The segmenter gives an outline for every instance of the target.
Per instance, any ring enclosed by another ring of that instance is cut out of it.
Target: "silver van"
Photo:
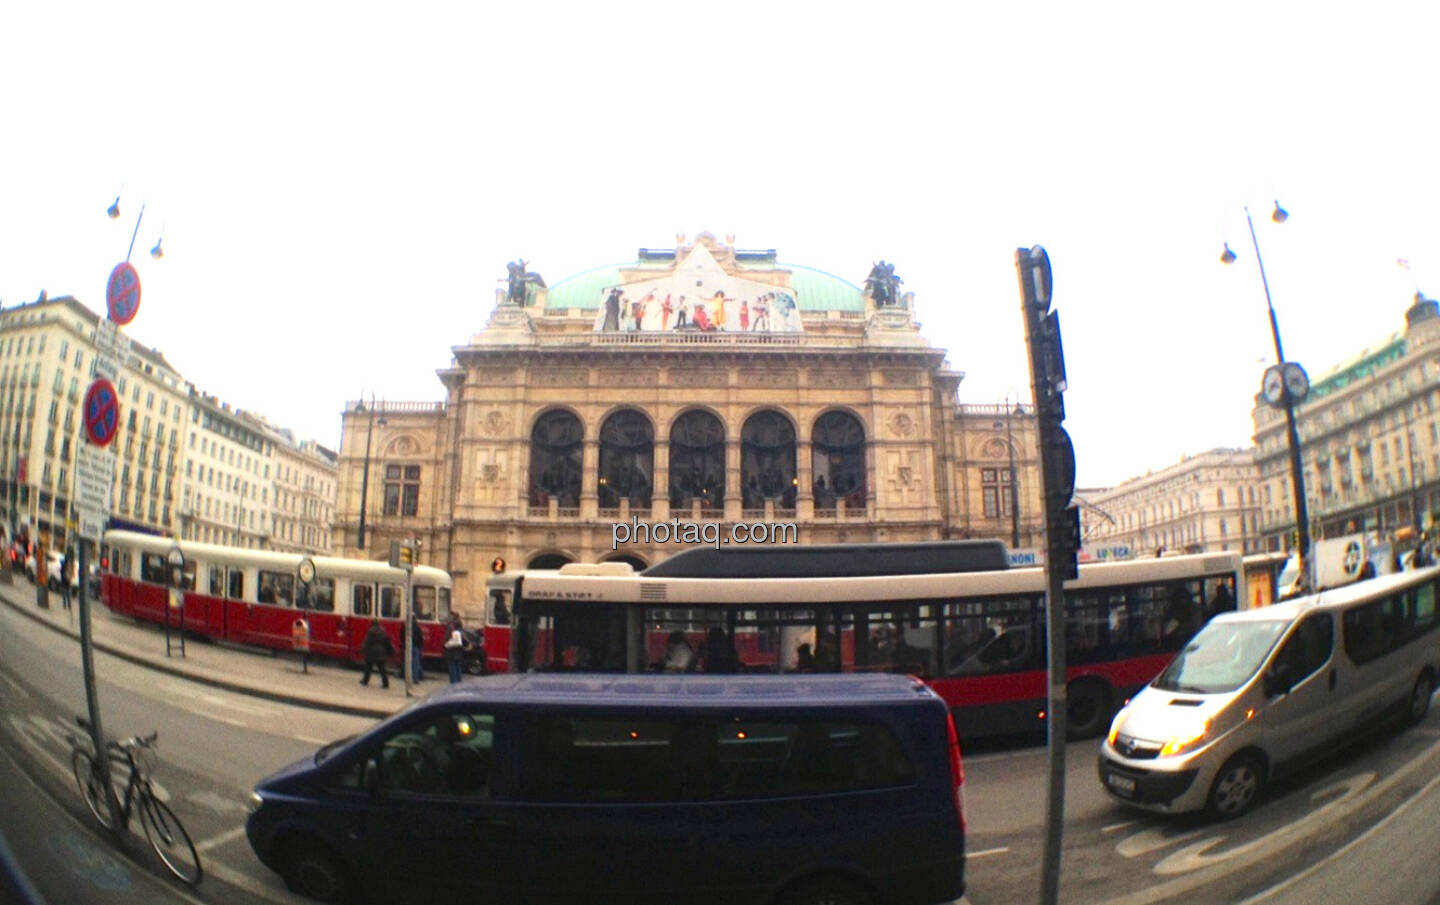
[[[1440,670],[1440,619],[1437,615],[1440,569],[1435,567],[1378,578],[1273,606],[1217,615],[1190,641],[1165,670],[1118,712],[1097,759],[1100,781],[1115,798],[1140,808],[1170,813],[1206,809],[1219,819],[1239,816],[1254,804],[1266,782],[1345,734],[1393,713],[1418,723],[1427,712]]]

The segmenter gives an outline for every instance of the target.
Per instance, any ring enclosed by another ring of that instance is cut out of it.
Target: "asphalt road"
[[[96,834],[70,777],[66,739],[71,716],[85,709],[77,648],[72,641],[0,605],[0,788],[18,790],[17,807],[0,807],[0,828],[24,866],[36,868],[49,902],[124,901],[129,892],[104,888],[125,873],[138,900],[222,903],[300,903],[251,853],[243,836],[244,802],[254,781],[331,739],[362,730],[374,720],[262,700],[175,678],[101,654],[96,659],[106,731],[119,736],[158,729],[160,762],[155,776],[203,852],[207,880],[193,893],[165,879],[142,837],[133,833],[123,853]],[[1344,747],[1310,769],[1278,784],[1251,815],[1219,826],[1194,818],[1164,818],[1133,811],[1108,797],[1095,776],[1096,741],[1068,745],[1065,843],[1060,900],[1079,905],[1143,905],[1163,901],[1280,903],[1364,902],[1373,905],[1440,905],[1440,781],[1440,707],[1417,728],[1383,731]],[[1016,746],[966,756],[970,904],[1016,905],[1038,901],[1047,767],[1044,748]]]

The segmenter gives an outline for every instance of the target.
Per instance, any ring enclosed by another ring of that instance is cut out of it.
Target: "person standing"
[[[363,648],[365,661],[363,677],[359,680],[361,685],[368,685],[372,669],[377,667],[382,683],[382,688],[388,689],[389,683],[386,665],[387,659],[395,653],[394,645],[389,636],[384,630],[379,621],[373,621],[363,641]]]
[[[68,611],[71,607],[71,598],[72,548],[67,547],[61,561],[60,578],[63,609]]]
[[[420,682],[424,680],[423,661],[423,635],[417,615],[412,612],[410,619],[410,646],[412,661],[412,677],[414,682]]]
[[[447,636],[444,645],[444,652],[449,674],[449,680],[452,685],[461,681],[463,670],[463,661],[466,644],[461,623],[457,615],[452,613],[447,626]]]

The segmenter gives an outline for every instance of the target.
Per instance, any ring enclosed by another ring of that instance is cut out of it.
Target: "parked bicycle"
[[[147,839],[165,866],[180,880],[192,886],[197,885],[202,877],[202,866],[194,845],[179,819],[167,805],[156,797],[150,779],[153,769],[154,749],[158,731],[145,736],[136,736],[122,742],[111,741],[106,746],[110,777],[101,773],[87,737],[72,736],[72,768],[83,799],[98,822],[108,830],[114,827],[107,801],[105,782],[113,780],[115,784],[119,826],[122,831],[128,829],[132,814],[137,813]],[[76,716],[76,723],[88,733],[91,725],[84,717]],[[122,782],[124,788],[122,796],[119,786]]]

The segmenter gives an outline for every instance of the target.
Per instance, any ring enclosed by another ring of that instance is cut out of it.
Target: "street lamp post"
[[[368,411],[367,436],[364,460],[362,471],[362,482],[357,543],[357,549],[364,551],[366,541],[366,524],[368,493],[368,478],[371,459],[373,432],[375,424],[375,398],[372,392],[370,407],[366,410],[363,395],[357,405],[358,409]],[[382,428],[387,424],[383,414],[380,419],[380,424]]]
[[[1005,426],[1008,455],[1008,484],[1010,501],[1012,536],[1012,550],[1020,547],[1019,519],[1019,496],[1012,428],[1012,415],[1020,410],[1018,401],[1012,405],[1011,394],[1019,395],[1013,390],[1007,392],[1003,403],[1005,410]],[[994,425],[997,430],[1000,425],[998,421]]]
[[[1266,376],[1264,395],[1269,403],[1282,407],[1285,412],[1293,497],[1296,514],[1297,552],[1303,576],[1308,576],[1310,545],[1310,531],[1299,436],[1295,414],[1295,405],[1308,394],[1308,381],[1302,369],[1285,361],[1278,324],[1251,214],[1247,205],[1245,211],[1265,294],[1277,364]],[[1289,215],[1276,201],[1271,220],[1283,224]],[[1221,259],[1224,264],[1233,263],[1237,256],[1226,244]],[[1271,373],[1278,375],[1271,390]]]

